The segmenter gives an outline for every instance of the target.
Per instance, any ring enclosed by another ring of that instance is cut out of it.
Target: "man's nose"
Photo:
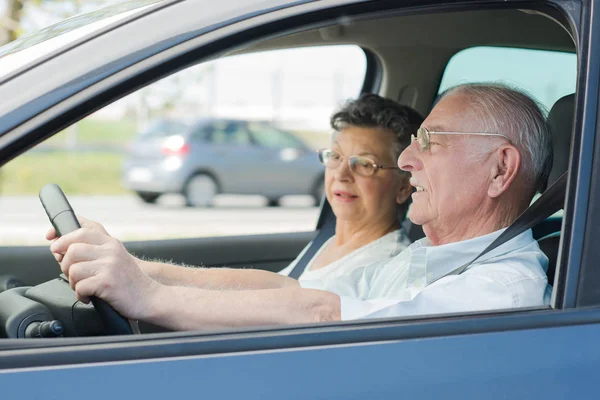
[[[398,159],[398,167],[402,170],[409,172],[422,169],[422,164],[420,160],[420,150],[418,149],[419,143],[415,142],[407,146],[400,155]]]

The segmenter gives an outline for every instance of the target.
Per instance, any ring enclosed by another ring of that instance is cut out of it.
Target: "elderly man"
[[[550,136],[540,109],[530,98],[512,89],[494,85],[463,85],[448,91],[423,123],[411,145],[399,157],[398,166],[412,174],[411,183],[416,189],[409,215],[412,222],[423,226],[426,237],[388,261],[359,268],[337,280],[299,282],[287,277],[262,271],[248,275],[248,282],[237,290],[207,290],[194,287],[168,286],[151,279],[118,240],[109,236],[99,224],[83,220],[83,228],[56,240],[50,247],[78,296],[84,300],[93,295],[103,298],[125,317],[146,321],[173,329],[193,329],[264,324],[281,324],[498,309],[543,305],[548,284],[544,270],[548,261],[528,231],[510,240],[469,265],[460,275],[452,274],[457,268],[471,261],[501,233],[529,204],[535,192],[545,186],[552,159]],[[231,288],[226,271],[220,274],[215,286]],[[251,290],[253,279],[269,282],[268,289]]]

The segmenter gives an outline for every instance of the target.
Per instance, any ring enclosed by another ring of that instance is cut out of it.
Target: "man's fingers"
[[[89,261],[83,261],[72,264],[70,267],[68,276],[70,287],[76,292],[77,285],[81,282],[97,275],[99,270],[99,265],[97,262]],[[83,296],[90,296],[90,294],[83,294]]]
[[[52,228],[49,228],[45,235],[45,238],[50,241],[51,241],[57,238],[56,229],[55,231],[54,227],[50,227]]]
[[[95,221],[90,220],[84,217],[78,215],[77,217],[79,221],[81,226],[83,227],[95,229],[109,236],[110,236],[105,229],[104,226],[99,223]]]
[[[63,261],[64,256],[63,254],[57,253],[52,253],[52,254],[58,263],[61,263],[62,259]]]
[[[98,281],[99,277],[93,276],[86,279],[81,280],[76,283],[73,288],[76,294],[79,301],[86,303],[86,304],[90,302],[90,296],[96,296],[96,290],[99,285]]]
[[[50,248],[53,253],[59,253],[63,254],[68,250],[69,246],[75,243],[83,243],[99,245],[103,244],[110,238],[105,232],[88,226],[78,229],[63,236],[57,239],[51,244]]]
[[[84,243],[73,243],[62,257],[62,261],[59,261],[62,272],[71,280],[71,272],[70,270],[72,266],[82,262],[94,260],[100,258],[102,254],[98,246]]]

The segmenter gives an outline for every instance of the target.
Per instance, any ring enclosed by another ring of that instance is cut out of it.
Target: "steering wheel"
[[[58,236],[69,233],[81,227],[68,201],[61,188],[55,184],[47,184],[40,190],[39,197],[42,204]],[[136,323],[125,318],[121,315],[111,306],[102,299],[92,296],[91,301],[107,333],[113,335],[124,335],[128,334],[139,333]]]

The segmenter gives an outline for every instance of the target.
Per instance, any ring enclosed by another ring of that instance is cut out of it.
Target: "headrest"
[[[574,115],[575,95],[571,94],[563,97],[556,101],[549,113],[547,120],[549,126],[552,134],[553,150],[553,164],[548,181],[548,185],[554,183],[563,173],[567,171],[569,159],[571,139],[573,128]]]

